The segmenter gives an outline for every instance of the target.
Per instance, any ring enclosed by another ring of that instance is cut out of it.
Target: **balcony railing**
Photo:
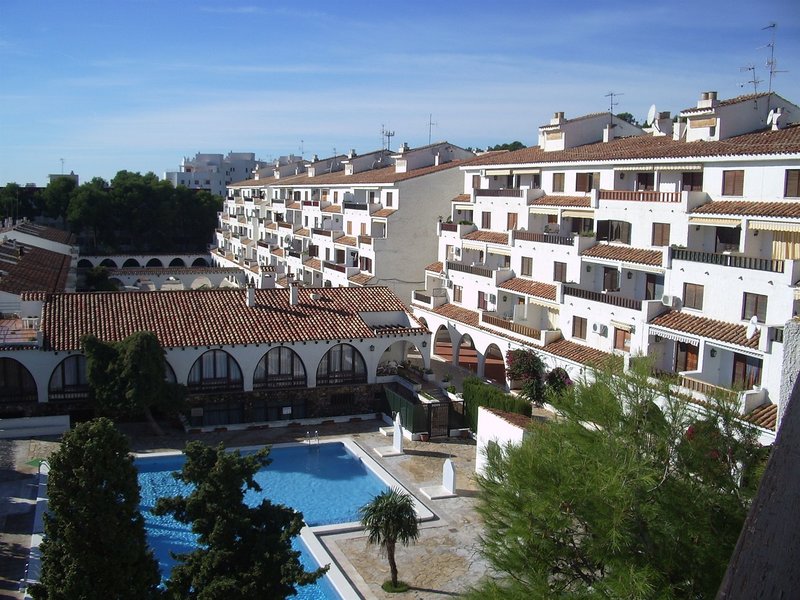
[[[481,314],[481,322],[498,327],[529,338],[540,339],[541,335],[541,331],[523,324],[515,323],[513,321],[499,317],[495,315],[484,313]]]
[[[574,236],[565,236],[554,234],[539,233],[524,231],[518,231],[514,233],[514,239],[518,240],[553,244],[569,246],[574,246]]]
[[[565,295],[573,296],[592,301],[599,302],[633,310],[640,311],[642,307],[642,301],[624,297],[572,287],[564,286],[563,290]]]
[[[291,257],[298,259],[302,259],[302,254],[300,251],[292,250],[288,250],[287,254]]]
[[[320,203],[318,200],[305,200],[301,203],[303,207],[319,207]]]
[[[322,261],[323,268],[334,270],[346,274],[348,268],[346,265],[342,265],[335,263],[327,261]]]
[[[780,260],[741,256],[729,254],[707,252],[673,248],[672,253],[673,260],[681,260],[739,268],[772,272],[780,273],[784,273],[785,262]]]
[[[737,393],[727,388],[708,383],[703,381],[682,375],[679,378],[679,385],[684,388],[701,393],[708,396],[720,396],[724,398],[735,398]]]
[[[432,299],[430,295],[415,290],[413,293],[413,299],[416,301],[427,304],[431,304]]]
[[[312,230],[311,231],[313,235],[319,235],[327,237],[332,237],[332,231],[318,228],[312,228]]]
[[[458,224],[456,223],[442,223],[441,226],[442,231],[458,232]]]
[[[599,200],[606,200],[628,201],[649,202],[676,203],[681,202],[681,192],[643,191],[607,190],[599,190]]]
[[[505,197],[522,198],[526,191],[519,189],[474,189],[475,196],[498,197]]]
[[[369,211],[369,205],[365,203],[351,202],[346,201],[342,203],[345,210],[349,209],[356,210]]]
[[[446,265],[448,270],[468,273],[482,277],[492,278],[494,271],[491,269],[485,267],[473,266],[451,261],[447,261]]]

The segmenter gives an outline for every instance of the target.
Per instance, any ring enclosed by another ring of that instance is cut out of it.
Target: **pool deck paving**
[[[363,531],[320,535],[321,541],[362,597],[368,600],[390,598],[441,599],[456,597],[487,573],[487,565],[478,552],[478,538],[482,524],[475,509],[477,488],[473,479],[476,447],[472,439],[444,438],[423,442],[404,440],[402,456],[381,458],[373,449],[391,444],[391,440],[378,431],[387,423],[376,419],[348,423],[307,426],[319,434],[320,441],[340,437],[349,437],[369,454],[402,485],[434,513],[435,518],[421,524],[421,535],[417,542],[407,547],[398,546],[396,558],[400,577],[412,587],[407,593],[387,594],[379,586],[390,577],[388,563],[377,548],[367,546]],[[0,449],[0,599],[24,597],[18,591],[20,580],[24,577],[35,501],[37,468],[29,461],[46,458],[58,445],[53,439],[6,441]],[[305,441],[307,427],[277,428],[187,434],[177,429],[168,430],[165,436],[154,436],[145,425],[131,424],[120,427],[128,435],[133,452],[146,453],[181,450],[189,440],[200,440],[208,444],[224,443],[226,447],[235,447]],[[443,463],[449,457],[456,469],[456,497],[429,501],[419,488],[441,485]]]

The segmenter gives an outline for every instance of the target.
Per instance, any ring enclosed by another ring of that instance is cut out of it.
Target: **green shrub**
[[[480,406],[530,416],[532,411],[532,404],[527,400],[505,393],[496,387],[487,384],[477,377],[470,377],[464,380],[463,389],[463,397],[465,401],[465,414],[468,425],[473,432],[477,432],[478,409]]]

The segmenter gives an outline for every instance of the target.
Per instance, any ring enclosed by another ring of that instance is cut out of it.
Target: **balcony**
[[[671,255],[673,260],[680,260],[731,267],[779,273],[783,273],[785,268],[785,261],[781,260],[742,256],[722,253],[715,253],[675,248],[671,248]]]
[[[333,231],[324,229],[316,228],[312,228],[311,231],[312,235],[318,235],[330,238],[332,237],[332,232]]]
[[[526,190],[516,189],[474,189],[475,196],[497,197],[518,198],[524,197]]]
[[[683,200],[681,192],[642,191],[612,190],[599,190],[598,195],[599,200],[629,201],[642,202],[679,203]]]
[[[573,296],[587,300],[639,311],[642,309],[642,301],[611,294],[581,289],[576,287],[563,286],[563,291],[565,296]]]
[[[495,271],[489,268],[485,267],[469,265],[451,261],[447,261],[446,266],[448,270],[466,273],[482,277],[493,278]]]
[[[320,201],[316,200],[306,200],[302,201],[302,203],[303,208],[310,207],[314,207],[319,208],[320,206]]]
[[[708,396],[713,397],[720,397],[731,399],[738,397],[737,392],[727,388],[709,383],[690,377],[683,375],[679,375],[677,384],[682,388]]]
[[[369,211],[371,205],[364,203],[344,201],[342,204],[344,210]]]
[[[322,265],[323,269],[332,270],[344,274],[347,278],[357,273],[361,270],[356,266],[349,266],[328,261],[322,261]]]
[[[541,337],[541,331],[529,326],[514,322],[513,320],[500,317],[495,314],[485,312],[481,312],[481,323],[489,325],[503,329],[519,335],[539,341]]]
[[[574,246],[576,235],[564,236],[556,234],[537,233],[526,231],[514,231],[513,238],[515,240],[535,242],[568,246]]]

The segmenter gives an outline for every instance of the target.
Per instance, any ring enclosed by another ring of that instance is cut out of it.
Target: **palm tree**
[[[376,496],[369,502],[360,508],[361,522],[368,534],[367,544],[380,546],[381,551],[386,553],[390,567],[392,588],[398,588],[398,575],[395,554],[396,543],[399,541],[405,546],[419,538],[419,527],[412,497],[397,489],[391,489]]]

